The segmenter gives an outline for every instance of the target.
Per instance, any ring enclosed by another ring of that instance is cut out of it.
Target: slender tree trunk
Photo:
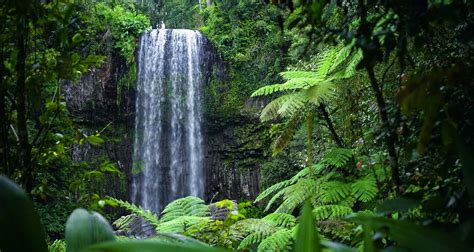
[[[310,111],[308,111],[306,115],[307,136],[307,166],[309,167],[310,171],[312,171],[312,167],[313,163],[312,164],[313,154],[313,149],[312,136],[313,128],[314,116],[312,112]]]
[[[382,125],[382,129],[388,131],[388,136],[385,137],[385,143],[388,151],[391,169],[393,182],[394,182],[396,192],[398,193],[400,188],[401,183],[399,173],[398,161],[395,146],[395,135],[393,131],[390,127],[387,111],[387,108],[384,100],[382,91],[377,81],[372,67],[366,67],[370,81],[372,89],[376,98],[376,100]]]
[[[6,100],[5,102],[6,90],[5,83],[3,82],[4,76],[4,59],[3,44],[1,49],[0,47],[0,148],[1,152],[0,154],[2,159],[0,172],[4,173],[8,176],[10,176],[10,171],[8,165],[8,128],[9,122],[6,113]]]
[[[337,145],[342,148],[346,146],[345,145],[342,140],[339,136],[335,130],[334,125],[332,122],[331,118],[330,118],[325,106],[323,103],[322,104],[321,102],[319,107],[322,114],[326,122],[327,126],[333,137]]]
[[[31,147],[28,140],[27,117],[28,119],[27,110],[26,76],[25,70],[26,54],[26,49],[25,28],[25,18],[19,16],[17,26],[17,41],[16,41],[18,53],[16,67],[16,78],[17,114],[17,125],[20,147],[20,161],[23,171],[23,181],[26,191],[30,192],[33,186],[33,177],[30,164],[31,160]]]

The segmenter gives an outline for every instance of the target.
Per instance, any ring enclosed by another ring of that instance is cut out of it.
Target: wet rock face
[[[118,84],[121,78],[125,75],[127,70],[125,64],[120,58],[113,56],[109,56],[102,67],[93,69],[83,75],[77,83],[71,81],[67,81],[62,84],[62,93],[69,111],[74,120],[84,124],[93,125],[100,125],[115,122],[124,123],[133,125],[133,117],[135,106],[135,90],[133,88],[120,87]]]
[[[122,88],[120,93],[118,84],[121,76],[125,74],[127,70],[124,63],[118,57],[110,56],[102,67],[93,69],[82,77],[77,83],[67,82],[63,83],[62,92],[71,116],[76,123],[92,132],[108,127],[104,132],[106,144],[100,147],[94,147],[86,145],[73,147],[73,157],[75,161],[90,160],[99,157],[106,157],[125,173],[127,179],[125,189],[121,188],[118,181],[110,189],[110,194],[126,200],[130,200],[131,192],[131,174],[133,162],[133,149],[135,109],[135,88]],[[204,111],[202,131],[204,144],[203,159],[203,166],[205,185],[205,194],[204,199],[208,202],[224,199],[254,199],[260,190],[259,173],[260,166],[268,159],[264,152],[269,149],[270,143],[265,135],[265,128],[258,120],[258,114],[253,110],[240,111],[238,116],[229,119],[222,115],[211,114]],[[228,90],[224,85],[232,85],[226,73],[226,64],[221,60],[210,42],[206,39],[202,49],[208,51],[202,63],[202,76],[207,84],[216,79],[223,86],[222,91]],[[210,94],[203,90],[203,101]],[[246,103],[246,107],[252,106]]]
[[[259,172],[260,167],[266,158],[265,149],[269,144],[265,136],[263,127],[256,118],[246,115],[242,115],[231,122],[222,123],[217,120],[208,122],[208,126],[205,139],[206,152],[204,165],[206,169],[206,200],[211,201],[221,200],[226,198],[235,199],[254,199],[260,191]]]

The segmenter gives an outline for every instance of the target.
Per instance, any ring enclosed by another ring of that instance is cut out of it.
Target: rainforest
[[[101,251],[108,252],[195,251],[332,251],[339,252],[420,251],[474,251],[474,2],[467,0],[81,0],[0,0],[0,252],[60,252]]]

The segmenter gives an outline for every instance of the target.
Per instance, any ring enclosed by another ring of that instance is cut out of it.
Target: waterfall
[[[159,213],[167,203],[177,198],[191,195],[200,197],[204,197],[203,154],[203,139],[201,131],[202,113],[201,105],[203,80],[201,72],[201,68],[203,57],[202,35],[196,31],[180,29],[156,29],[141,35],[138,56],[137,90],[136,98],[135,132],[132,195],[132,201],[149,210]]]

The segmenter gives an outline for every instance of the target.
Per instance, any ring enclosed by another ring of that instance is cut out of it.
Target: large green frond
[[[330,182],[323,183],[321,186],[321,198],[322,202],[327,203],[336,203],[342,200],[347,197],[351,194],[351,186],[340,181],[328,181]]]
[[[160,221],[161,223],[170,221],[176,218],[183,216],[193,216],[202,217],[209,216],[209,206],[205,205],[203,200],[199,198],[192,196],[187,197],[178,199],[168,204],[162,212]]]
[[[337,168],[340,168],[344,166],[350,161],[353,156],[353,154],[352,150],[348,149],[340,148],[334,148],[328,153],[327,153],[321,161],[322,164],[331,165]]]
[[[257,252],[258,251],[290,251],[293,240],[293,234],[292,230],[285,229],[281,229],[272,234],[266,238],[259,244]]]
[[[161,233],[181,233],[185,232],[190,229],[195,229],[199,230],[200,229],[206,225],[211,221],[210,217],[187,216],[181,216],[166,222],[161,222],[158,226],[157,224],[156,230]]]
[[[269,196],[282,189],[283,188],[287,187],[288,185],[292,184],[290,180],[286,180],[284,181],[283,181],[273,185],[266,189],[258,195],[254,202],[256,203],[261,201]]]
[[[117,205],[126,209],[133,213],[137,214],[137,215],[142,217],[156,227],[159,223],[157,215],[148,210],[143,209],[143,208],[132,203],[131,203],[117,199],[111,197],[107,197],[107,200],[117,204]]]
[[[298,115],[294,115],[287,123],[286,126],[283,131],[277,138],[273,144],[272,149],[272,155],[274,156],[281,152],[289,143],[296,132],[299,128],[301,124],[302,118],[300,114],[296,114]]]
[[[296,225],[296,219],[293,215],[285,213],[271,213],[263,218],[263,220],[271,221],[275,223],[276,226],[287,228],[290,228]]]
[[[351,187],[352,189],[352,193],[356,199],[357,199],[363,202],[368,202],[374,199],[378,193],[378,189],[374,177],[369,175],[352,183]]]
[[[296,184],[289,186],[285,193],[283,202],[278,208],[275,212],[291,213],[298,207],[302,206],[303,203],[313,195],[315,194],[319,183],[315,180],[303,178],[299,180]]]
[[[351,208],[346,206],[338,205],[326,205],[322,206],[319,206],[314,209],[313,212],[315,219],[320,220],[332,219],[341,218],[353,212]]]

